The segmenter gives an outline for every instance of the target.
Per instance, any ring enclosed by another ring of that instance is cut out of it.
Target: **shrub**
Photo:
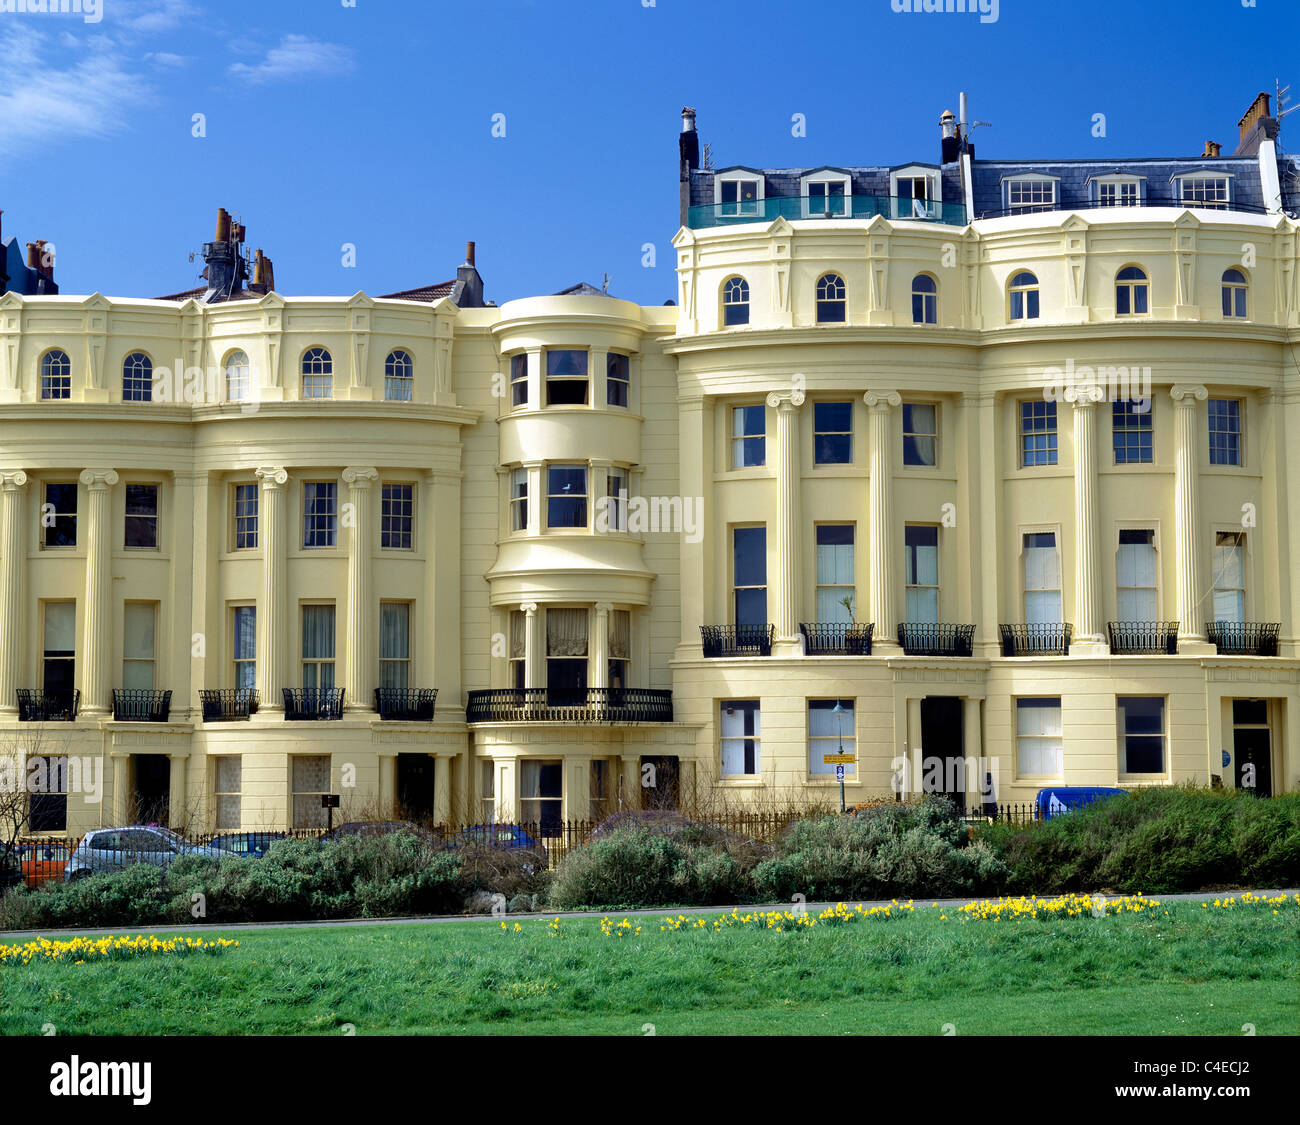
[[[986,842],[970,843],[965,829],[947,801],[928,798],[917,804],[884,805],[865,809],[852,816],[826,816],[794,823],[778,844],[775,857],[759,864],[752,875],[757,892],[763,897],[785,901],[800,893],[811,899],[839,900],[923,895],[927,897],[980,893],[997,889],[1008,874],[1005,866]]]

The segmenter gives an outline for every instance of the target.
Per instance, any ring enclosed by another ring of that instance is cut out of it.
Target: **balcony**
[[[115,721],[167,723],[169,716],[171,690],[161,691],[141,689],[113,689],[113,713]]]
[[[800,623],[799,628],[804,640],[805,656],[870,656],[874,623],[858,624],[820,624]]]
[[[897,637],[905,655],[918,656],[972,657],[973,653],[973,638],[976,626],[972,624],[930,623],[903,623],[898,626]]]
[[[469,723],[500,722],[598,723],[619,724],[673,721],[672,691],[634,688],[572,688],[558,689],[536,688],[512,688],[469,691],[465,719]]]
[[[79,689],[61,689],[49,691],[37,689],[16,689],[20,722],[75,721],[79,705],[80,694]]]
[[[203,689],[199,690],[203,722],[246,721],[259,709],[259,695],[257,689],[247,688],[237,689]]]
[[[914,221],[966,226],[966,210],[963,204],[939,202],[887,196],[852,195],[818,202],[805,196],[770,197],[766,199],[692,206],[688,209],[687,226],[694,229],[749,223],[768,223],[779,217],[792,221],[817,220],[870,220],[878,215],[892,221]]]
[[[375,700],[375,709],[384,721],[433,721],[437,689],[392,689],[376,688],[374,692]]]
[[[1056,624],[999,624],[1002,657],[1018,657],[1056,655],[1068,655],[1072,632],[1072,623]]]
[[[1108,634],[1111,655],[1173,655],[1177,653],[1177,638],[1179,622],[1132,621],[1108,622]]]
[[[282,689],[284,704],[285,721],[329,721],[342,719],[344,688],[324,689],[287,689]]]
[[[1213,622],[1206,625],[1207,640],[1215,644],[1220,655],[1278,656],[1280,623],[1249,623]]]
[[[775,633],[774,624],[756,625],[717,625],[701,626],[703,656],[710,658],[744,656],[770,656]]]

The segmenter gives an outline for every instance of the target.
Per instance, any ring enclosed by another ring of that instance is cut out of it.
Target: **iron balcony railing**
[[[236,689],[201,689],[199,693],[202,710],[203,722],[237,721],[246,720],[259,709],[259,695],[257,689],[247,688]]]
[[[904,623],[897,626],[898,641],[905,655],[969,657],[973,655],[973,638],[976,626],[972,624],[932,623]]]
[[[80,694],[79,689],[58,689],[49,691],[38,689],[16,689],[20,722],[75,721],[79,706]]]
[[[999,624],[1002,655],[1006,657],[1016,657],[1046,655],[1068,655],[1072,633],[1072,623],[1053,624],[1036,623],[1032,624]]]
[[[344,688],[322,689],[292,689],[282,688],[286,721],[318,721],[341,720],[343,708]]]
[[[739,625],[713,625],[701,626],[703,657],[754,656],[770,656],[775,630],[772,624],[743,624]]]
[[[1238,655],[1277,656],[1281,623],[1268,623],[1248,622],[1236,623],[1219,621],[1206,624],[1207,639],[1216,645],[1219,655]]]
[[[672,693],[667,690],[632,688],[510,688],[469,691],[465,720],[470,723],[495,722],[608,723],[673,722]]]
[[[824,624],[800,623],[799,627],[804,641],[804,653],[809,656],[832,655],[871,656],[874,623],[858,624]]]
[[[173,693],[169,690],[129,689],[113,689],[113,711],[115,721],[149,722],[164,723],[169,719],[170,699]]]
[[[879,216],[896,221],[914,221],[964,226],[968,220],[964,204],[888,196],[852,195],[821,199],[799,196],[768,197],[764,199],[691,206],[688,211],[687,226],[693,229],[748,223],[766,223],[781,217],[790,220],[868,220]]]
[[[394,721],[431,721],[434,717],[437,689],[396,689],[376,688],[374,692],[375,700],[375,709],[383,720]]]
[[[1221,203],[1187,200],[1177,196],[1159,197],[1148,195],[1139,203],[1118,205],[1097,200],[1077,200],[1063,204],[1056,203],[1049,205],[1038,204],[1026,207],[1008,207],[988,209],[979,212],[975,218],[984,219],[1025,215],[1031,213],[1068,213],[1074,211],[1098,211],[1112,213],[1117,220],[1130,219],[1133,212],[1149,208],[1162,208],[1195,209],[1254,214],[1269,214],[1268,208],[1264,205],[1233,201]]]
[[[1178,621],[1159,622],[1155,621],[1120,621],[1108,623],[1109,648],[1112,655],[1132,655],[1155,654],[1172,655],[1177,653]]]

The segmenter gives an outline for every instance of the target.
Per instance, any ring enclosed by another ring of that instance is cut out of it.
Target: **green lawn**
[[[35,1034],[51,1022],[59,1034],[347,1034],[399,1033],[588,1034],[677,1034],[943,1034],[946,1023],[958,1034],[1239,1034],[1248,1022],[1261,1034],[1297,1034],[1300,905],[1292,899],[1277,912],[1259,904],[1226,909],[1182,902],[1135,915],[981,921],[930,910],[781,933],[751,928],[661,933],[662,913],[632,915],[643,927],[640,936],[605,937],[597,920],[562,919],[555,934],[547,917],[511,918],[504,933],[497,922],[192,932],[237,937],[241,945],[218,956],[73,964],[35,963],[0,967],[0,1035]]]

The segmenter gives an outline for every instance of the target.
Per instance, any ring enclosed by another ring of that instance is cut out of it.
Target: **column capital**
[[[895,391],[877,392],[868,390],[863,396],[863,401],[870,409],[885,413],[901,405],[901,395]]]
[[[379,474],[377,469],[373,467],[347,467],[342,472],[342,478],[352,489],[369,489],[372,484],[379,479]]]
[[[27,484],[29,480],[28,474],[23,470],[2,470],[0,474],[0,489],[6,492],[13,492],[23,489]]]
[[[776,409],[795,410],[799,408],[805,400],[805,393],[801,390],[793,390],[788,392],[772,391],[766,397],[766,403],[768,407]]]
[[[111,469],[86,469],[79,476],[80,482],[85,485],[93,491],[105,490],[117,484],[120,478],[117,472]]]
[[[1107,397],[1107,391],[1105,387],[1095,382],[1085,382],[1068,385],[1063,392],[1064,400],[1074,405],[1076,409],[1094,407]]]
[[[254,472],[264,490],[276,490],[281,489],[286,485],[288,478],[288,472],[283,467],[259,467]]]
[[[608,615],[613,609],[613,605],[611,602],[603,601],[594,604],[594,608],[597,615]]]
[[[1203,401],[1208,398],[1208,389],[1205,385],[1191,384],[1174,384],[1170,389],[1170,395],[1176,406],[1186,408],[1194,408],[1198,401]]]
[[[532,617],[537,613],[538,607],[538,603],[534,602],[525,602],[520,604],[520,608],[528,617]]]

